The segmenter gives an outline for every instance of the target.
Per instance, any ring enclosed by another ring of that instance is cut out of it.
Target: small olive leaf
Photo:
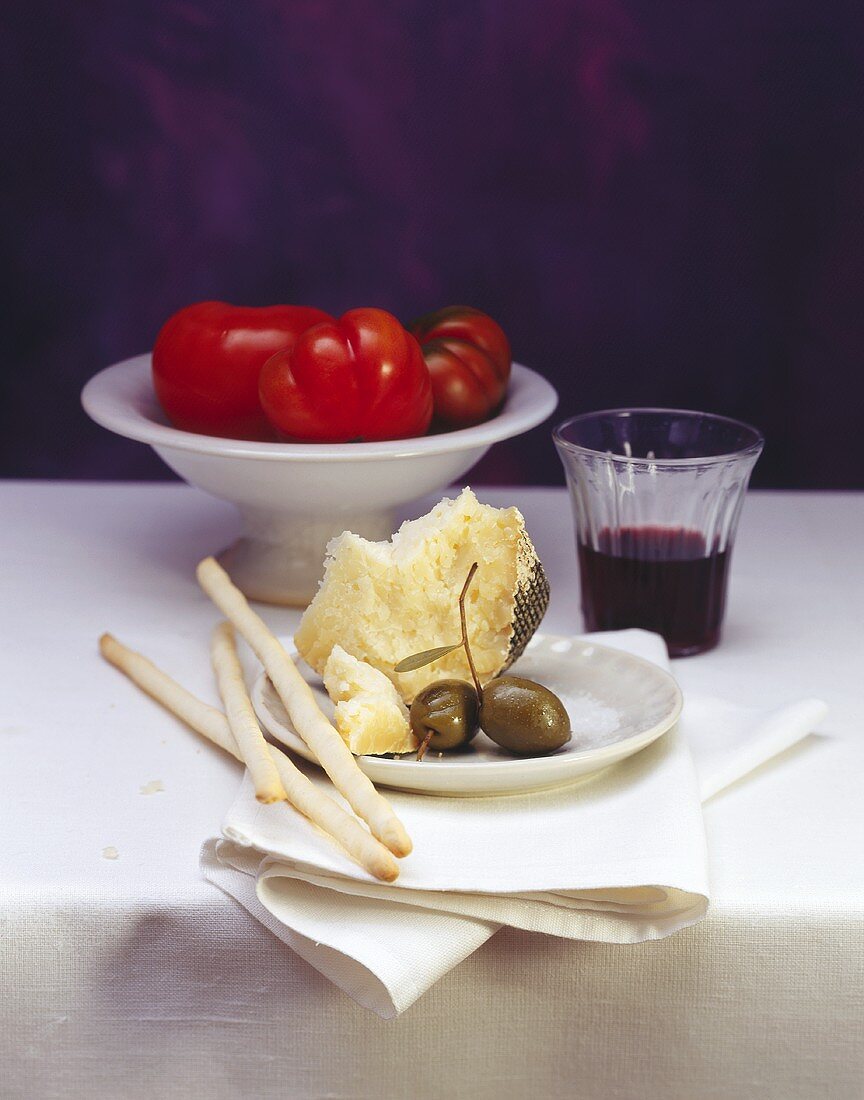
[[[435,648],[414,654],[400,661],[394,668],[395,673],[404,673],[413,671],[423,667],[443,657],[461,647],[462,641],[454,644]]]

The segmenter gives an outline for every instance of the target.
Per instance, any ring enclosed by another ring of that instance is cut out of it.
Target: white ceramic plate
[[[564,785],[601,770],[641,750],[667,732],[677,722],[682,706],[682,695],[672,676],[654,664],[626,653],[575,638],[538,634],[532,639],[524,656],[507,671],[543,683],[560,697],[570,716],[573,735],[569,744],[551,755],[528,758],[512,757],[480,732],[465,750],[440,756],[432,752],[419,764],[412,755],[399,758],[364,756],[357,759],[362,770],[379,786],[442,796],[478,796],[522,793]],[[308,748],[294,730],[284,708],[265,673],[254,684],[252,699],[259,719],[268,732],[304,758],[315,761]],[[318,677],[298,661],[328,718],[334,709]]]

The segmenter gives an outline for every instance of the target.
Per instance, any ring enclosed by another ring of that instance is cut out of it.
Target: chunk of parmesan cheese
[[[389,542],[371,542],[347,531],[328,544],[324,578],[295,635],[296,648],[309,665],[320,674],[334,646],[340,645],[347,653],[385,673],[407,703],[428,683],[443,678],[470,679],[470,671],[462,648],[427,666],[410,673],[396,674],[393,667],[404,658],[423,650],[460,642],[458,597],[473,561],[479,564],[465,603],[470,644],[481,682],[486,683],[516,660],[534,634],[548,606],[550,586],[525,528],[524,518],[516,508],[499,509],[480,503],[470,489],[464,489],[456,499],[444,499],[424,517],[404,523]]]
[[[418,741],[410,729],[408,711],[390,680],[382,673],[368,664],[352,656],[337,644],[333,648],[323,670],[324,687],[335,704],[335,726],[350,750],[356,755],[412,752],[418,747]]]

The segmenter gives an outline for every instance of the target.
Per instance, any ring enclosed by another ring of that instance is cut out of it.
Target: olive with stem
[[[477,561],[471,567],[459,598],[460,619],[462,635],[459,643],[425,651],[405,659],[396,666],[396,672],[411,671],[430,663],[464,645],[475,686],[461,680],[449,679],[433,682],[419,692],[412,703],[409,717],[412,730],[420,742],[417,753],[417,761],[422,760],[427,750],[450,751],[470,742],[479,730],[478,716],[479,712],[480,686],[468,645],[465,600],[469,587],[478,567]]]
[[[545,686],[518,676],[503,676],[493,679],[484,689],[480,683],[469,642],[465,604],[468,589],[479,565],[474,561],[463,586],[459,599],[461,638],[458,643],[425,651],[405,659],[396,666],[396,672],[412,671],[436,660],[459,648],[464,648],[473,683],[453,679],[433,682],[418,694],[411,706],[410,717],[412,729],[421,741],[416,758],[421,761],[429,746],[446,752],[469,742],[481,726],[488,737],[502,748],[516,755],[542,755],[559,749],[571,739],[569,716],[560,699]]]

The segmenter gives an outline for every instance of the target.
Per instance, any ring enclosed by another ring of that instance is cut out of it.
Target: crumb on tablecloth
[[[140,787],[140,793],[143,795],[148,795],[158,793],[165,790],[163,783],[160,779],[155,779]]]
[[[110,860],[115,860],[120,856],[117,848],[113,846],[108,846],[102,849],[102,858]]]

